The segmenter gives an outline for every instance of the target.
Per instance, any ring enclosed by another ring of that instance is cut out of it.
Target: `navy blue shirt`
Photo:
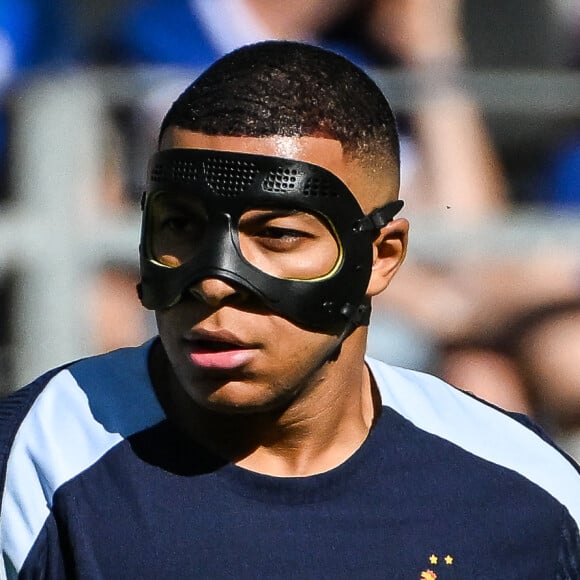
[[[22,578],[256,578],[523,579],[579,578],[580,543],[576,521],[580,514],[580,477],[574,464],[526,425],[430,376],[367,361],[384,397],[382,413],[363,445],[339,467],[317,476],[284,479],[254,473],[225,462],[182,437],[164,416],[154,396],[145,365],[149,344],[137,349],[127,349],[76,363],[29,386],[29,409],[18,425],[8,464],[0,530],[7,573]],[[15,404],[4,414],[3,433],[14,430]]]

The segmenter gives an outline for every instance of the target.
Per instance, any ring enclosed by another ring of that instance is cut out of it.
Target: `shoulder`
[[[63,437],[63,449],[70,448],[76,440],[70,437],[75,429],[81,429],[87,434],[95,435],[97,430],[119,437],[124,437],[146,427],[162,413],[154,392],[148,372],[148,354],[153,341],[151,340],[139,347],[123,348],[101,355],[78,360],[49,371],[28,385],[19,389],[0,401],[0,444],[4,442],[3,452],[12,454],[23,450],[22,446],[36,445],[48,437]]]
[[[60,419],[71,418],[85,405],[93,420],[104,425],[110,431],[122,432],[136,427],[144,415],[145,410],[157,404],[148,372],[148,356],[153,339],[138,347],[122,348],[111,352],[74,361],[49,371],[32,382],[0,400],[0,434],[5,434],[15,427],[19,433],[35,419],[41,416],[45,425],[51,413],[57,414]],[[139,401],[138,412],[129,403]],[[59,419],[55,417],[55,428]],[[119,413],[124,407],[126,412]]]
[[[83,359],[52,371],[0,402],[0,436],[4,445],[0,466],[5,480],[1,497],[0,530],[4,549],[15,562],[22,558],[48,517],[54,495],[58,488],[98,461],[104,455],[127,437],[163,419],[163,413],[156,399],[148,374],[147,361],[151,341],[137,348],[124,348],[104,355]]]
[[[370,358],[366,359],[380,391],[383,405],[389,407],[420,429],[455,445],[480,459],[517,473],[548,493],[564,506],[576,521],[580,523],[580,475],[578,465],[561,451],[529,418],[504,411],[454,387],[431,375],[388,365]]]

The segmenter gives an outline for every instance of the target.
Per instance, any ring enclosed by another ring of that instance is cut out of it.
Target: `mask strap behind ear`
[[[402,208],[405,203],[401,200],[396,200],[374,210],[356,222],[354,227],[359,232],[376,230],[380,230],[383,226],[392,221],[394,217]]]
[[[355,230],[360,232],[367,231],[375,231],[379,230],[393,219],[396,214],[401,210],[404,204],[403,200],[396,200],[374,210],[356,222],[354,226]],[[343,341],[359,326],[369,324],[371,311],[370,301],[365,300],[360,306],[350,311],[343,309],[342,314],[349,320],[339,338],[336,346],[330,354],[327,360],[332,361],[337,359],[341,349]]]

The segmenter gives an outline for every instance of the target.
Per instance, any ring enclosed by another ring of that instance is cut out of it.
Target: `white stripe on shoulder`
[[[503,413],[477,400],[435,377],[427,374],[391,366],[368,357],[367,362],[381,393],[383,405],[390,407],[421,429],[449,441],[479,457],[517,472],[542,488],[564,505],[580,527],[580,475],[565,457],[530,429]]]
[[[18,430],[7,465],[7,475],[0,520],[0,527],[4,553],[18,572],[41,530],[52,506],[53,495],[58,488],[92,465],[127,436],[157,422],[164,417],[155,397],[146,369],[146,354],[149,349],[147,344],[135,349],[122,349],[106,355],[85,359],[60,372],[52,378],[37,399]]]

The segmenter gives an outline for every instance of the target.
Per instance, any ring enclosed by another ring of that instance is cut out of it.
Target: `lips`
[[[248,364],[257,352],[257,345],[242,340],[228,331],[215,331],[197,330],[189,335],[186,340],[189,359],[195,366],[206,369],[227,370],[238,368]]]

